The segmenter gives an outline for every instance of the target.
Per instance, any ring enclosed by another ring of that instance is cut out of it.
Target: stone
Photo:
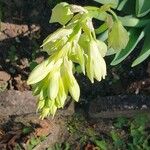
[[[29,134],[28,141],[25,143],[21,143],[24,148],[27,149],[27,146],[29,141],[32,136],[38,137],[45,136],[46,138],[37,145],[34,149],[37,150],[45,150],[46,148],[53,147],[53,146],[56,142],[60,142],[64,140],[64,138],[68,133],[68,131],[66,125],[67,120],[74,112],[74,103],[70,102],[70,98],[68,98],[67,103],[65,108],[58,111],[54,118],[52,116],[48,117],[43,120],[39,119],[39,115],[36,111],[36,97],[33,96],[31,91],[24,91],[22,92],[14,90],[6,90],[8,91],[1,92],[0,95],[0,131],[4,131],[1,129],[5,129],[5,131],[14,131],[19,134],[16,136],[21,136],[22,127],[27,127],[32,126],[33,130],[33,131],[30,136]],[[9,136],[9,132],[5,134]],[[8,143],[4,143],[4,147],[6,144]]]
[[[6,116],[15,115],[27,114],[31,113],[35,113],[36,111],[36,97],[34,97],[32,96],[32,92],[30,91],[26,91],[22,92],[14,90],[6,90],[8,91],[1,92],[0,95],[0,115]]]
[[[0,71],[0,81],[4,81],[5,82],[9,81],[11,77],[9,73],[8,75],[8,73],[4,71]]]
[[[90,102],[89,107],[88,114],[89,118],[97,119],[100,118],[115,118],[123,116],[126,117],[132,117],[138,114],[139,113],[150,113],[150,96],[138,95],[117,95],[119,96],[114,96],[98,97]],[[146,106],[144,110],[143,108],[143,105]]]

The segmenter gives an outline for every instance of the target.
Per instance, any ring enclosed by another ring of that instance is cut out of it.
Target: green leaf
[[[121,22],[122,22],[123,26],[134,27],[141,27],[147,25],[145,24],[149,24],[150,20],[150,18],[146,17],[145,17],[141,19],[137,19],[139,18],[133,17],[132,15],[128,15],[130,16],[118,17]]]
[[[95,142],[98,147],[102,150],[107,150],[107,144],[104,140],[98,141],[100,140],[96,140]]]
[[[107,30],[108,28],[107,24],[105,23],[104,22],[101,26],[96,29],[95,28],[95,33],[98,34],[99,34]]]
[[[98,35],[97,39],[103,41],[103,42],[106,41],[107,37],[108,39],[108,30],[105,31],[105,32],[99,35]]]
[[[57,4],[52,10],[52,15],[50,21],[50,23],[58,22],[59,23],[62,25],[65,25],[70,19],[71,21],[72,16],[73,18],[73,13],[71,12],[69,4],[65,2],[64,2]]]
[[[133,62],[132,67],[133,67],[139,64],[149,57],[150,55],[150,26],[149,24],[146,28],[145,33],[146,34],[145,37],[144,44],[141,52],[137,59]]]
[[[95,1],[102,4],[112,4],[112,8],[116,8],[119,2],[118,0],[93,0]]]
[[[121,11],[127,3],[129,1],[127,0],[122,0],[119,4],[117,8],[117,10]]]
[[[137,0],[120,0],[120,4],[119,2],[117,9],[118,10],[125,14],[129,15],[130,14],[134,15],[135,13],[135,1]]]
[[[125,49],[122,50],[115,55],[115,57],[111,63],[111,65],[116,65],[123,61],[134,49],[138,43],[144,36],[144,31],[140,32],[142,31],[139,29],[134,28],[130,30],[129,31],[129,39],[130,39]]]
[[[24,127],[22,131],[24,135],[25,134],[28,134],[32,132],[33,130],[33,128],[29,127]]]
[[[150,0],[136,0],[136,13],[137,17],[142,17],[149,13],[150,11]]]

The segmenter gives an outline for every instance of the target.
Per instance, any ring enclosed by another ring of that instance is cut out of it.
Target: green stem
[[[117,22],[119,20],[115,12],[110,9],[107,11],[110,12],[116,20]]]

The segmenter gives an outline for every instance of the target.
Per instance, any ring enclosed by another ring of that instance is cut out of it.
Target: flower
[[[110,48],[111,46],[114,50],[118,51],[125,48],[129,40],[129,36],[126,30],[122,25],[121,21],[116,20],[113,25],[111,31],[109,33],[108,40],[108,44]]]
[[[44,79],[52,70],[53,72],[54,67],[55,69],[58,68],[59,68],[62,62],[62,59],[57,60],[53,59],[51,57],[49,58],[48,59],[44,61],[40,64],[34,68],[29,77],[27,81],[28,86],[29,85],[37,83]]]
[[[44,40],[42,45],[40,46],[43,47],[43,51],[45,51],[50,55],[51,55],[56,51],[60,51],[67,41],[69,36],[73,31],[73,29],[67,28],[63,28],[59,29],[53,33],[51,34]]]
[[[106,75],[106,64],[102,56],[101,55],[99,48],[100,44],[99,46],[96,41],[94,39],[90,41],[89,44],[87,56],[87,60],[86,69],[87,75],[93,84],[94,82],[94,78],[99,81],[101,81],[102,77],[104,79]]]
[[[64,58],[64,60],[62,70],[62,75],[63,81],[65,84],[67,91],[69,91],[70,94],[75,101],[78,101],[79,99],[80,93],[80,89],[78,84],[73,74],[72,68],[73,70],[73,65],[72,61],[70,61],[66,58]]]

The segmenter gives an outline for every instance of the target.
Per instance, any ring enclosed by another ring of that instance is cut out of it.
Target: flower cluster
[[[52,16],[50,22],[58,22],[64,26],[48,36],[44,41],[42,45],[43,51],[45,51],[49,54],[49,58],[44,61],[35,68],[30,75],[27,83],[32,85],[33,89],[33,94],[38,96],[38,110],[40,111],[41,119],[49,115],[54,115],[57,109],[63,107],[69,93],[75,101],[79,100],[80,93],[80,89],[78,84],[74,76],[74,73],[76,69],[76,65],[78,65],[84,75],[87,75],[91,82],[94,83],[94,79],[100,81],[105,78],[106,74],[106,65],[105,61],[103,57],[105,56],[107,51],[107,47],[105,43],[101,41],[96,39],[96,37],[92,21],[92,19],[89,14],[88,10],[80,6],[72,5],[65,3],[59,3],[52,11]],[[65,16],[63,18],[62,14]]]

